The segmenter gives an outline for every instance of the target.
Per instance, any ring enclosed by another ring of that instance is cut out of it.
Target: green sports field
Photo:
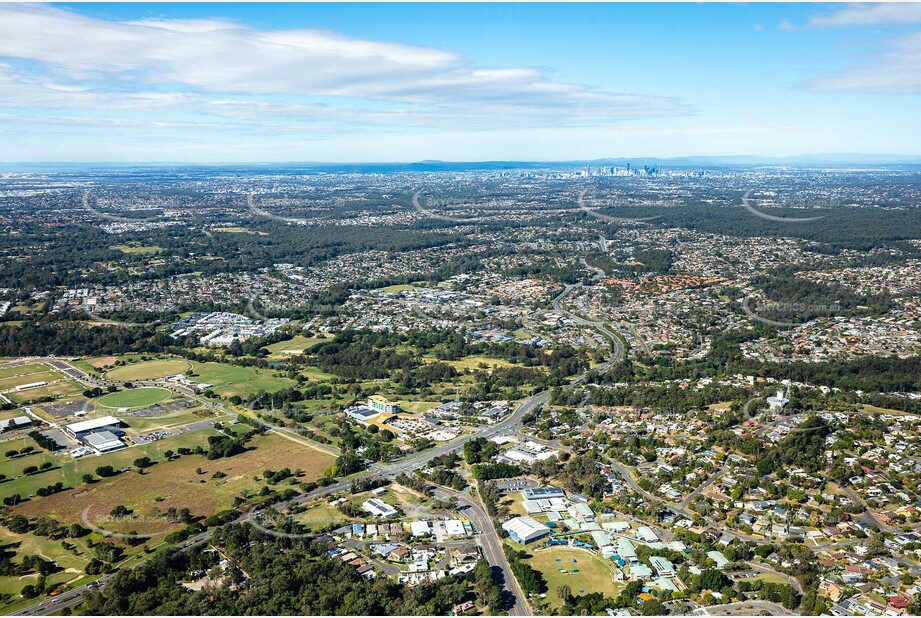
[[[253,367],[245,367],[213,362],[194,362],[194,374],[189,377],[197,382],[211,384],[213,391],[224,397],[229,397],[236,395],[247,397],[260,391],[274,392],[297,385],[295,381],[285,378],[274,376],[272,370]]]
[[[574,595],[599,592],[609,597],[615,597],[623,587],[622,583],[613,581],[611,562],[587,551],[565,548],[550,548],[533,553],[533,557],[527,560],[534,569],[541,572],[547,583],[547,599],[554,608],[562,607],[563,603],[557,592],[560,586],[568,585]]]
[[[187,372],[190,367],[190,363],[182,359],[164,359],[139,362],[118,367],[108,372],[105,376],[111,380],[126,382],[136,380],[151,380]]]
[[[168,399],[173,393],[165,388],[149,387],[143,388],[131,389],[105,395],[98,400],[97,405],[108,408],[116,409],[121,408],[134,408],[147,407]]]

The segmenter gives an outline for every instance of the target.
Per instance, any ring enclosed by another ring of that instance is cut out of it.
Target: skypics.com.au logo
[[[103,536],[120,539],[144,541],[165,535],[178,529],[182,522],[178,516],[172,516],[168,514],[148,515],[138,514],[124,507],[116,507],[107,513],[102,511],[94,504],[85,508],[81,515],[81,521],[89,529]]]
[[[412,197],[412,204],[415,210],[425,217],[452,223],[481,223],[487,221],[529,221],[543,217],[556,217],[562,210],[530,210],[526,207],[516,207],[499,203],[496,199],[473,200],[453,197],[442,197],[426,196],[419,190],[414,190]],[[610,203],[590,204],[586,197],[590,189],[582,189],[576,200],[578,210],[593,218],[610,223],[626,224],[646,222],[661,218],[661,216],[637,217],[616,216],[599,212],[599,208],[610,208],[616,206]],[[561,212],[575,213],[571,206],[566,206]]]
[[[301,525],[296,522],[291,516],[273,511],[254,514],[248,519],[248,523],[264,534],[276,537],[295,540],[315,538],[316,534],[305,532]],[[311,520],[321,525],[342,524],[343,519],[333,518],[327,518],[319,520]]]
[[[480,223],[490,218],[485,212],[486,205],[473,201],[456,198],[435,197],[425,196],[418,190],[414,190],[412,197],[412,203],[415,210],[426,217],[446,222],[461,223]],[[463,212],[462,216],[450,216],[437,211]]]
[[[153,214],[141,217],[127,217],[106,212],[100,210],[91,204],[91,195],[89,190],[84,192],[82,199],[82,208],[86,211],[97,217],[113,223],[128,224],[148,224],[157,223],[166,224],[164,212],[158,210]]]
[[[805,324],[815,319],[831,316],[842,311],[842,307],[838,303],[824,304],[797,302],[787,302],[764,300],[749,295],[741,303],[742,310],[750,319],[781,328],[794,328]]]
[[[785,223],[802,223],[816,221],[824,218],[828,215],[823,215],[808,217],[786,217],[768,214],[756,208],[751,203],[750,195],[755,190],[749,189],[742,197],[742,206],[745,210],[758,217],[769,221]],[[811,200],[799,200],[786,198],[779,201],[772,202],[774,207],[803,209],[821,206],[827,207],[834,204],[826,200],[821,204]]]

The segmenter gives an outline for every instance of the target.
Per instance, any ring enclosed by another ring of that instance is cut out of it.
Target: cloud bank
[[[315,135],[360,128],[445,126],[476,129],[526,127],[580,126],[599,120],[609,121],[681,115],[693,111],[676,98],[598,91],[587,86],[551,80],[540,71],[525,67],[477,67],[451,51],[349,37],[331,32],[310,29],[260,30],[220,19],[151,19],[139,21],[108,21],[45,5],[0,5],[0,106],[7,117],[65,127],[82,118],[87,126],[110,125],[125,127],[187,127],[291,131]]]

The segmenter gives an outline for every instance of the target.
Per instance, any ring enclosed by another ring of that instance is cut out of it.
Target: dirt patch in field
[[[97,369],[112,366],[114,366],[117,358],[113,356],[107,356],[105,357],[99,357],[85,360],[86,362]]]

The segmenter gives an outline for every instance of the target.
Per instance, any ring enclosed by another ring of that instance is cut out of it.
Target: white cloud
[[[900,37],[891,42],[888,49],[883,53],[874,57],[872,62],[854,66],[835,74],[815,79],[807,83],[808,88],[816,90],[903,95],[914,95],[921,94],[921,31]]]
[[[424,115],[450,118],[475,128],[529,122],[548,126],[585,123],[588,118],[610,120],[688,114],[690,109],[675,98],[603,92],[581,85],[552,81],[535,69],[523,67],[475,68],[459,55],[443,50],[354,38],[314,29],[258,30],[220,19],[107,21],[48,6],[11,4],[0,5],[0,58],[8,58],[7,74],[0,74],[0,106],[70,107],[137,114],[186,113],[225,116],[261,123],[264,115],[292,115],[287,121],[314,119],[352,123],[419,125]],[[23,62],[40,67],[41,75],[19,66]]]
[[[921,94],[921,32],[917,32],[884,38],[884,49],[880,52],[866,56],[864,61],[833,74],[807,81],[805,87],[814,90],[897,95],[912,95]],[[858,4],[848,5],[832,13],[814,16],[809,22],[810,26],[832,27],[904,26],[921,23],[921,3],[881,3],[877,4]]]
[[[914,24],[921,23],[921,3],[911,3],[887,2],[886,3],[864,4],[851,4],[829,14],[817,15],[811,18],[809,24],[815,26],[859,26],[883,24]]]

